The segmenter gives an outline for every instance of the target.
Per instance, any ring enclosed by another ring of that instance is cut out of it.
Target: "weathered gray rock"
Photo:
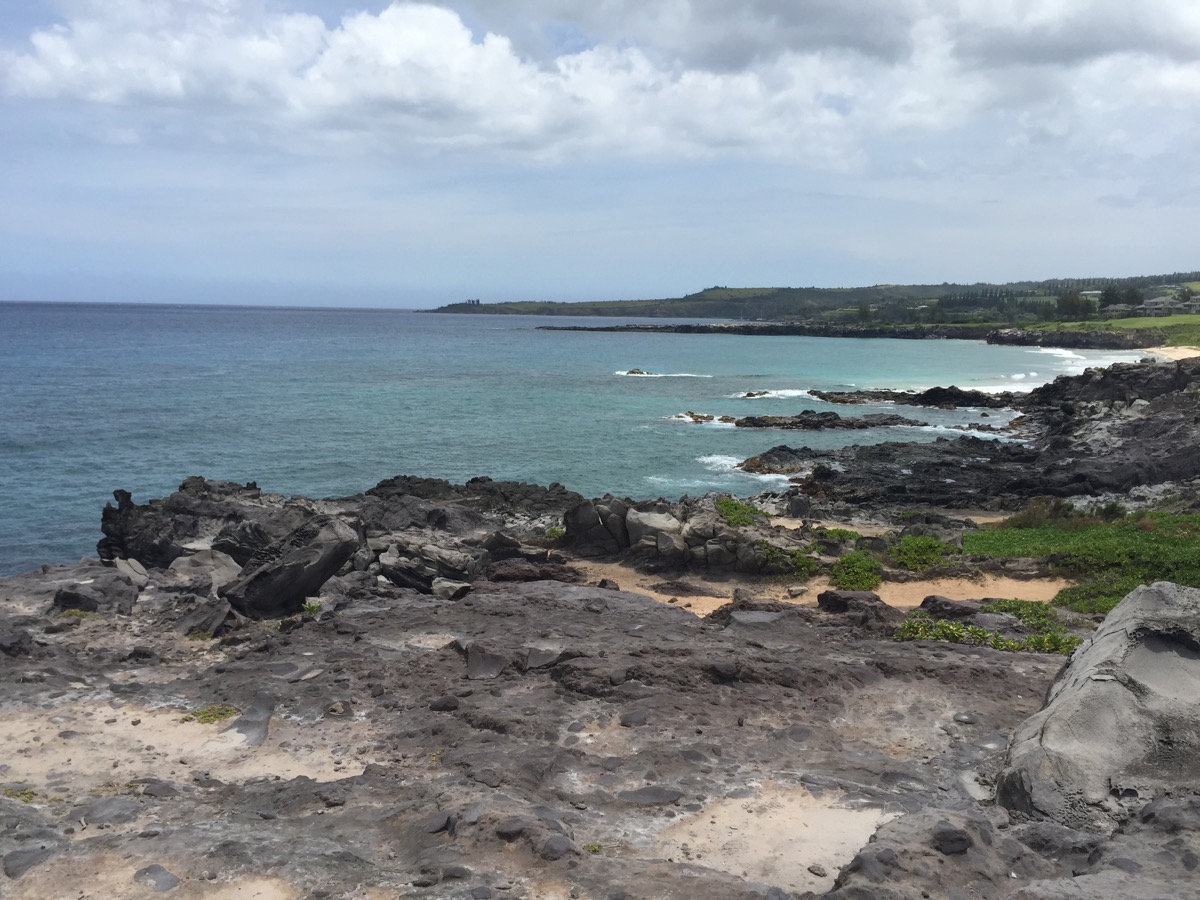
[[[283,539],[251,559],[237,579],[224,587],[219,592],[239,613],[254,618],[269,618],[283,616],[299,611],[308,596],[316,595],[324,583],[352,556],[359,546],[359,536],[350,526],[337,517],[325,515],[313,518]]]
[[[1052,686],[1042,709],[1018,727],[1011,741],[1006,765],[998,784],[997,799],[1004,807],[1031,815],[1044,816],[1073,828],[1090,828],[1109,832],[1147,801],[1169,793],[1200,793],[1200,591],[1163,582],[1133,590],[1109,615],[1090,641],[1080,647]]]
[[[232,582],[240,575],[241,567],[234,558],[218,550],[209,549],[197,551],[189,555],[177,557],[167,568],[185,578],[200,575],[207,575],[211,580],[213,587],[217,589]]]
[[[62,587],[55,592],[53,607],[58,610],[79,610],[84,612],[130,614],[138,597],[138,589],[127,575],[108,570],[79,583]]]
[[[660,533],[673,534],[679,534],[682,529],[682,523],[676,518],[668,513],[654,512],[643,512],[636,509],[630,509],[626,515],[625,522],[631,544],[636,544],[646,536],[657,538]]]
[[[432,580],[431,587],[431,594],[438,599],[446,601],[458,600],[467,595],[471,590],[471,584],[439,577]]]

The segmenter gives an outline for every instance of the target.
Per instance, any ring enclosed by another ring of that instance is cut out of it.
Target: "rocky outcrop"
[[[813,390],[809,393],[815,398],[827,402],[845,404],[890,403],[899,405],[954,409],[962,407],[996,409],[1012,407],[1018,403],[1022,396],[1011,392],[989,393],[961,389],[952,385],[948,387],[935,387],[922,391],[860,390],[844,392]]]
[[[1067,827],[1110,832],[1157,798],[1200,793],[1200,623],[1200,590],[1162,583],[1135,589],[1109,615],[1090,641],[1078,650],[1051,687],[1042,709],[1019,727],[1013,736],[997,793],[998,802],[1016,812],[1049,819]]]
[[[283,539],[252,557],[235,580],[220,589],[219,594],[240,614],[257,619],[284,616],[298,612],[308,597],[315,596],[326,581],[348,561],[359,547],[359,535],[341,519],[331,516],[319,516],[308,521]]]
[[[875,428],[903,426],[923,426],[929,423],[893,414],[881,413],[869,414],[856,417],[844,417],[834,412],[805,410],[793,416],[755,416],[736,419],[735,426],[741,428],[773,428],[793,430],[861,430]]]
[[[1006,328],[990,332],[986,337],[987,343],[1001,345],[1050,347],[1072,349],[1108,349],[1129,350],[1163,346],[1167,340],[1164,330],[1152,328],[1073,331],[1061,330],[1041,330],[1018,328]]]
[[[872,507],[920,503],[949,508],[1015,508],[1036,496],[1087,498],[1123,494],[1140,487],[1200,479],[1200,455],[1192,449],[1200,443],[1200,423],[1194,413],[1200,392],[1200,358],[1176,362],[1121,364],[1059,379],[1036,389],[1021,401],[1024,442],[985,440],[970,436],[930,443],[888,443],[826,451],[779,446],[744,461],[743,468],[753,473],[799,475],[797,492],[823,500]]]

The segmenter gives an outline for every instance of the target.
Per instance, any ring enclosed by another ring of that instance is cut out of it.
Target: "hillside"
[[[980,323],[1013,324],[1047,318],[1046,311],[1063,293],[1095,291],[1111,288],[1133,295],[1153,295],[1200,281],[1200,271],[1119,278],[1077,278],[1003,283],[883,285],[842,288],[802,287],[764,287],[736,288],[716,286],[675,298],[578,302],[551,302],[525,301],[486,303],[472,300],[440,307],[433,312],[471,314],[701,318],[752,320],[806,320],[908,323]]]

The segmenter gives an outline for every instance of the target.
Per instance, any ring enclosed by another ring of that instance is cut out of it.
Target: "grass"
[[[64,618],[70,618],[83,619],[89,617],[92,613],[79,609],[65,609],[60,615]]]
[[[1077,322],[1064,322],[1044,323],[1028,326],[1032,329],[1055,331],[1101,331],[1158,330],[1164,333],[1163,342],[1165,346],[1193,346],[1200,345],[1200,315],[1173,315],[1162,317],[1138,317],[1094,320]]]
[[[315,616],[319,615],[322,609],[322,604],[318,601],[307,601],[302,605],[301,610],[302,614],[310,616]]]
[[[22,803],[28,804],[33,803],[36,798],[36,792],[29,788],[5,788],[3,791],[3,796],[9,799],[16,800]]]
[[[889,551],[889,558],[896,564],[913,571],[925,571],[941,563],[950,548],[936,537],[909,535],[902,538],[897,545]]]
[[[590,854],[597,854],[602,851],[603,847],[599,842],[591,842],[584,845],[583,849]]]
[[[1055,573],[1079,579],[1079,583],[1058,593],[1055,604],[1083,613],[1107,613],[1128,593],[1141,584],[1166,581],[1200,588],[1200,516],[1156,513],[1123,516],[1107,523],[1096,517],[1045,518],[1023,514],[1015,519],[1035,523],[1030,527],[1014,527],[1009,523],[964,534],[964,552],[1002,558],[1050,558]]]
[[[233,706],[213,704],[196,709],[181,718],[180,722],[197,722],[201,724],[213,724],[238,714],[239,710]]]
[[[831,566],[830,581],[835,588],[845,590],[872,590],[882,584],[882,568],[879,562],[860,550],[842,556]]]
[[[753,524],[755,519],[765,517],[766,513],[753,506],[729,497],[720,497],[715,500],[714,505],[717,513],[726,524],[732,527],[741,527]]]

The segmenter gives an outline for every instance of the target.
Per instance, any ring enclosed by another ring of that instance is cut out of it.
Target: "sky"
[[[0,299],[426,307],[461,300],[596,300],[678,296],[710,286],[844,286],[1155,274],[1200,268],[1200,3],[1192,0],[459,0],[419,3],[372,0],[0,0]]]

